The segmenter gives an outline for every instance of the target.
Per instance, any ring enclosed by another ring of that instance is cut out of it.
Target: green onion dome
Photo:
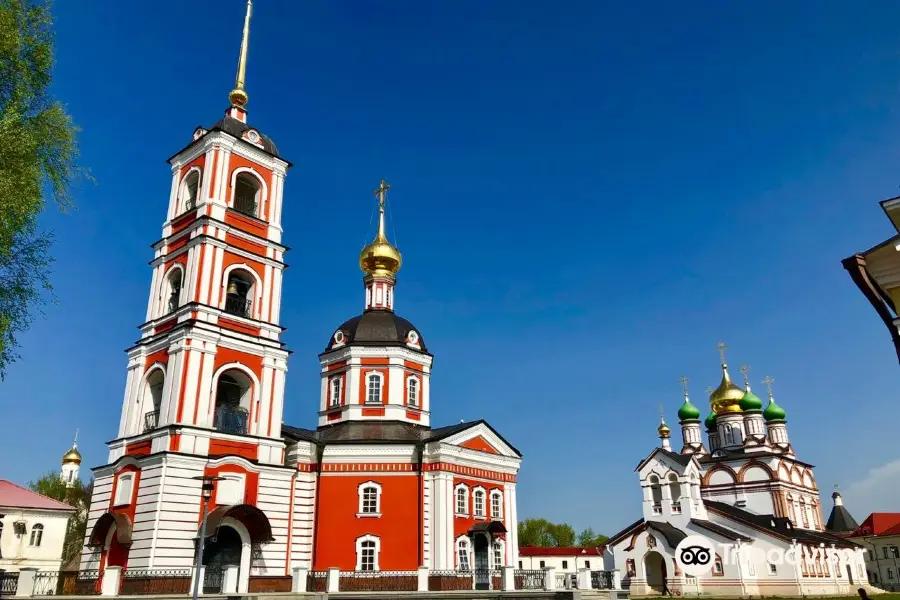
[[[778,405],[770,395],[769,403],[763,412],[763,416],[767,422],[776,421],[782,421],[786,420],[786,413],[784,409]]]
[[[680,421],[692,421],[699,420],[700,416],[700,410],[690,402],[690,401],[686,395],[684,402],[677,412]]]
[[[708,431],[712,431],[716,429],[716,414],[714,410],[705,418],[705,424]]]
[[[762,409],[763,401],[752,392],[748,385],[746,391],[739,403],[740,408],[744,411],[756,411]]]

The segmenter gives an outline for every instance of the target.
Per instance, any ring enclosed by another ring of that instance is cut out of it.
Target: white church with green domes
[[[767,405],[750,390],[747,367],[742,367],[744,388],[732,382],[724,356],[724,344],[720,344],[722,376],[718,387],[709,390],[710,414],[701,422],[701,410],[688,399],[687,378],[682,378],[685,400],[677,412],[682,433],[682,448],[672,449],[669,427],[663,418],[658,430],[660,444],[636,466],[642,493],[642,517],[609,539],[604,558],[606,568],[618,569],[632,596],[658,596],[667,591],[675,595],[784,596],[851,594],[868,585],[862,547],[826,530],[812,464],[798,460],[788,437],[786,413],[774,400],[771,377],[764,378],[769,398]],[[689,536],[703,536],[715,550],[707,572],[694,577],[683,573],[675,559],[677,546]],[[825,554],[825,550],[841,550],[842,561],[835,565]],[[794,564],[778,560],[778,555],[805,557]],[[706,443],[701,432],[705,425]]]

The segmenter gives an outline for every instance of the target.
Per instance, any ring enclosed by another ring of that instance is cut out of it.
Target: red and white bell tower
[[[127,378],[118,434],[110,443],[108,464],[95,470],[95,484],[88,527],[88,544],[83,563],[84,568],[130,563],[132,567],[178,567],[192,564],[200,502],[200,483],[191,478],[200,475],[227,475],[210,507],[263,504],[262,489],[275,484],[289,487],[291,472],[285,473],[284,444],[281,433],[283,399],[288,353],[280,339],[280,307],[285,247],[282,243],[283,182],[290,163],[281,158],[272,140],[248,124],[244,86],[251,8],[248,1],[235,88],[229,95],[230,105],[224,117],[209,128],[198,127],[187,145],[170,158],[172,182],[161,238],[153,244],[152,279],[146,317],[139,340],[128,351]],[[253,516],[246,517],[241,536],[248,545],[270,541],[276,522],[254,515],[262,525],[254,533]],[[240,562],[249,565],[249,550]]]

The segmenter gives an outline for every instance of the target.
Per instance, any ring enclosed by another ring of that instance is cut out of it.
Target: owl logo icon
[[[712,543],[704,537],[695,535],[684,538],[678,545],[675,552],[675,558],[678,565],[685,574],[693,576],[697,576],[711,572],[712,559],[715,554]]]

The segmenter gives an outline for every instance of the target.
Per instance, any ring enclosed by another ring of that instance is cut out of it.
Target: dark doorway
[[[240,566],[241,559],[242,541],[237,531],[227,526],[222,526],[217,531],[215,535],[207,539],[204,548],[203,564],[206,568],[203,587],[205,594],[214,594],[221,593],[225,568],[229,566]],[[240,580],[240,571],[237,578]]]
[[[476,533],[473,540],[475,576],[475,589],[480,590],[486,590],[490,589],[491,575],[489,569],[489,543],[487,535],[483,533]]]
[[[847,563],[846,568],[847,574],[850,585],[854,585],[854,580],[853,578],[851,566]]]

